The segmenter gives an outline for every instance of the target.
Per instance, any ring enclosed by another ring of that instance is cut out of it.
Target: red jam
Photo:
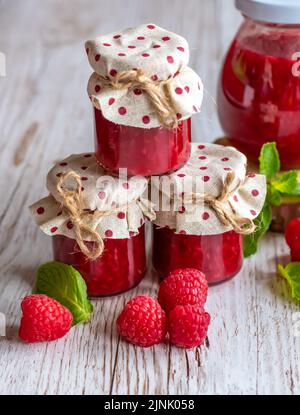
[[[120,168],[126,168],[129,176],[139,175],[144,176],[159,175],[176,170],[185,164],[189,158],[191,147],[191,119],[185,120],[180,122],[177,128],[170,130],[163,128],[154,128],[146,129],[116,124],[104,118],[100,110],[94,108],[95,118],[95,147],[96,156],[101,165],[111,173],[118,173]]]
[[[53,245],[54,259],[74,266],[81,274],[86,282],[89,296],[93,297],[114,295],[129,290],[141,282],[146,270],[145,237],[144,224],[140,229],[138,234],[128,239],[105,239],[105,248],[102,256],[95,260],[91,261],[80,251],[76,241],[65,236],[59,235],[52,237]],[[86,244],[93,244],[91,241]]]
[[[283,169],[300,167],[300,65],[294,54],[300,51],[300,25],[278,25],[256,22],[250,19],[246,18],[226,57],[220,81],[218,97],[219,118],[222,126],[231,143],[253,160],[257,160],[261,147],[265,142],[276,141],[280,156]]]
[[[242,236],[233,231],[230,231],[223,234],[213,235],[205,235],[201,236],[195,235],[175,234],[174,230],[166,227],[160,229],[154,224],[153,263],[155,269],[161,278],[165,278],[170,272],[176,269],[188,267],[198,269],[205,274],[209,283],[213,284],[230,279],[241,269],[243,261]]]

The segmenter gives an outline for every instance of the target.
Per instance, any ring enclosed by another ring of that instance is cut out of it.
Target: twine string
[[[170,93],[170,85],[174,78],[170,76],[167,80],[159,81],[155,81],[145,75],[142,69],[137,70],[130,70],[121,72],[117,74],[114,80],[108,78],[100,75],[100,78],[104,86],[115,90],[132,89],[139,89],[146,93],[161,123],[165,128],[172,129],[178,126],[177,112],[173,104]]]
[[[155,216],[154,210],[150,204],[143,203],[143,201],[137,198],[126,204],[103,211],[96,211],[88,212],[83,209],[81,197],[81,189],[82,185],[80,175],[73,171],[69,171],[69,172],[61,176],[57,184],[57,190],[61,198],[62,207],[67,213],[74,227],[75,239],[82,253],[91,260],[95,260],[103,254],[104,248],[104,243],[103,239],[96,230],[93,229],[89,224],[89,219],[92,215],[93,219],[97,218],[101,219],[129,208],[132,204],[137,203],[143,212],[149,219],[153,220]],[[68,179],[73,179],[76,185],[74,190],[65,189],[65,184]],[[85,240],[87,237],[96,243],[88,246]]]
[[[209,194],[202,195],[194,192],[191,195],[184,199],[185,203],[194,203],[198,201],[201,201],[212,209],[222,224],[225,226],[231,225],[234,231],[240,234],[244,235],[248,235],[254,232],[255,228],[255,224],[251,219],[238,216],[234,210],[230,212],[226,206],[231,196],[239,189],[241,185],[240,181],[237,182],[236,186],[232,187],[235,177],[235,172],[229,172],[225,178],[222,190],[219,196],[215,197]]]

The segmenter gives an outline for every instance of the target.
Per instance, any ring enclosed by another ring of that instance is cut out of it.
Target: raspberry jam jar
[[[191,149],[191,117],[201,111],[203,95],[203,85],[199,76],[188,66],[190,53],[188,42],[181,36],[150,23],[105,35],[87,41],[85,46],[88,59],[93,71],[89,79],[87,89],[93,108],[96,156],[100,165],[112,174],[117,175],[120,169],[127,170],[128,176],[155,176],[178,170],[188,161]]]
[[[102,256],[94,260],[89,260],[80,250],[75,240],[62,235],[58,235],[52,238],[53,246],[54,259],[58,261],[66,263],[75,267],[81,274],[87,284],[88,296],[93,297],[114,295],[129,290],[141,282],[146,270],[145,237],[144,224],[139,230],[138,234],[126,239],[108,239],[104,240],[105,247]]]
[[[224,131],[231,143],[247,155],[251,160],[257,160],[262,145],[267,142],[276,141],[280,156],[282,168],[287,169],[300,167],[300,21],[300,2],[296,0],[236,0],[237,7],[244,14],[244,20],[226,56],[220,78],[218,93],[218,104],[219,118]]]
[[[191,141],[191,119],[184,120],[179,123],[177,128],[169,129],[159,127],[148,129],[131,126],[119,125],[104,118],[100,110],[94,107],[95,127],[95,148],[96,156],[101,165],[109,171],[113,173],[118,173],[119,169],[126,168],[129,176],[138,175],[146,176],[157,175],[176,170],[186,163],[190,155]]]
[[[203,272],[210,284],[215,284],[229,279],[238,273],[243,263],[243,235],[250,235],[255,229],[254,220],[259,214],[264,204],[266,193],[266,181],[265,176],[258,174],[246,173],[247,160],[244,154],[232,147],[227,147],[215,144],[203,143],[192,143],[191,156],[187,164],[177,171],[151,181],[154,187],[153,192],[151,187],[151,199],[155,206],[156,216],[153,221],[153,267],[161,278],[165,278],[170,272],[180,268],[194,268]]]
[[[89,296],[93,297],[114,295],[128,290],[137,285],[143,279],[146,269],[145,234],[145,222],[154,218],[155,213],[148,199],[148,180],[142,176],[136,176],[129,178],[123,176],[117,177],[109,176],[105,170],[99,164],[94,153],[74,154],[56,163],[47,176],[47,188],[50,194],[37,202],[30,207],[33,218],[41,230],[52,238],[53,254],[55,260],[74,266],[79,271],[86,282]]]
[[[209,284],[215,284],[229,279],[238,273],[242,266],[243,262],[242,236],[233,231],[226,232],[222,234],[212,235],[196,235],[176,234],[175,231],[167,227],[161,228],[154,225],[153,238],[153,266],[161,278],[166,278],[171,271],[181,268],[195,268],[201,271],[205,274]]]

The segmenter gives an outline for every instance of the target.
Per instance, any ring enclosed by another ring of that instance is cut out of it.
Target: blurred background
[[[6,77],[0,77],[0,121],[2,140],[10,154],[17,152],[20,136],[29,129],[29,136],[35,135],[39,140],[29,139],[22,143],[22,149],[16,155],[17,159],[26,158],[30,146],[34,144],[36,153],[42,157],[47,148],[51,146],[51,154],[59,156],[69,154],[71,148],[81,151],[91,150],[93,146],[93,127],[90,103],[86,93],[87,80],[91,72],[84,49],[84,41],[97,35],[103,34],[142,23],[153,22],[165,28],[183,35],[189,42],[191,51],[190,66],[198,72],[202,78],[205,86],[205,96],[202,113],[193,118],[193,141],[211,141],[222,134],[218,121],[215,101],[217,82],[221,64],[224,54],[238,27],[242,15],[234,8],[233,0],[93,0],[1,0],[0,5],[0,51],[6,55]],[[53,149],[54,143],[58,143],[57,148]],[[9,150],[6,146],[16,146]],[[47,168],[41,167],[45,173]]]

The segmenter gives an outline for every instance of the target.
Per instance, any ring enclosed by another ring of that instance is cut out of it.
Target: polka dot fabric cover
[[[169,94],[178,115],[179,119],[183,120],[200,111],[203,97],[203,83],[197,74],[187,66],[189,59],[189,47],[187,41],[182,37],[174,33],[165,30],[153,24],[145,24],[137,27],[128,29],[121,32],[115,32],[86,42],[86,50],[89,62],[94,71],[88,83],[88,93],[95,107],[101,110],[105,118],[117,124],[146,128],[159,127],[161,124],[146,94],[138,89],[115,90],[105,87],[99,75],[106,77],[113,80],[118,72],[134,69],[142,69],[146,75],[155,81],[167,79],[173,77],[169,90]]]
[[[62,209],[61,198],[57,191],[57,184],[62,174],[73,171],[80,175],[82,185],[81,192],[82,208],[88,212],[88,224],[99,233],[101,237],[118,239],[131,237],[138,233],[140,226],[144,224],[146,217],[153,219],[153,212],[143,195],[147,188],[147,179],[139,176],[128,179],[109,176],[97,162],[94,153],[73,155],[57,163],[47,175],[47,185],[50,195],[29,207],[35,221],[44,233],[48,235],[63,235],[75,239],[74,227],[66,211]],[[93,211],[106,211],[119,206],[125,206],[125,208],[108,216],[98,218],[93,215]],[[66,190],[73,190],[76,183],[71,179],[66,182]],[[85,240],[91,241],[90,236],[86,235]]]
[[[240,187],[230,198],[225,207],[228,212],[235,213],[242,218],[256,219],[263,207],[266,195],[266,180],[264,175],[250,173],[246,175],[246,166],[247,160],[244,155],[232,147],[226,147],[214,144],[192,144],[192,153],[188,162],[184,167],[168,176],[174,184],[175,205],[172,211],[158,211],[154,223],[161,227],[167,226],[176,231],[176,233],[195,235],[211,235],[223,233],[232,229],[231,225],[225,226],[221,223],[213,210],[203,203],[199,205],[184,203],[184,199],[192,191],[198,194],[209,194],[217,198],[221,193],[225,178],[230,171],[234,171],[236,176],[232,185],[233,190],[240,181]],[[172,204],[168,191],[159,186],[163,193],[166,204]]]

